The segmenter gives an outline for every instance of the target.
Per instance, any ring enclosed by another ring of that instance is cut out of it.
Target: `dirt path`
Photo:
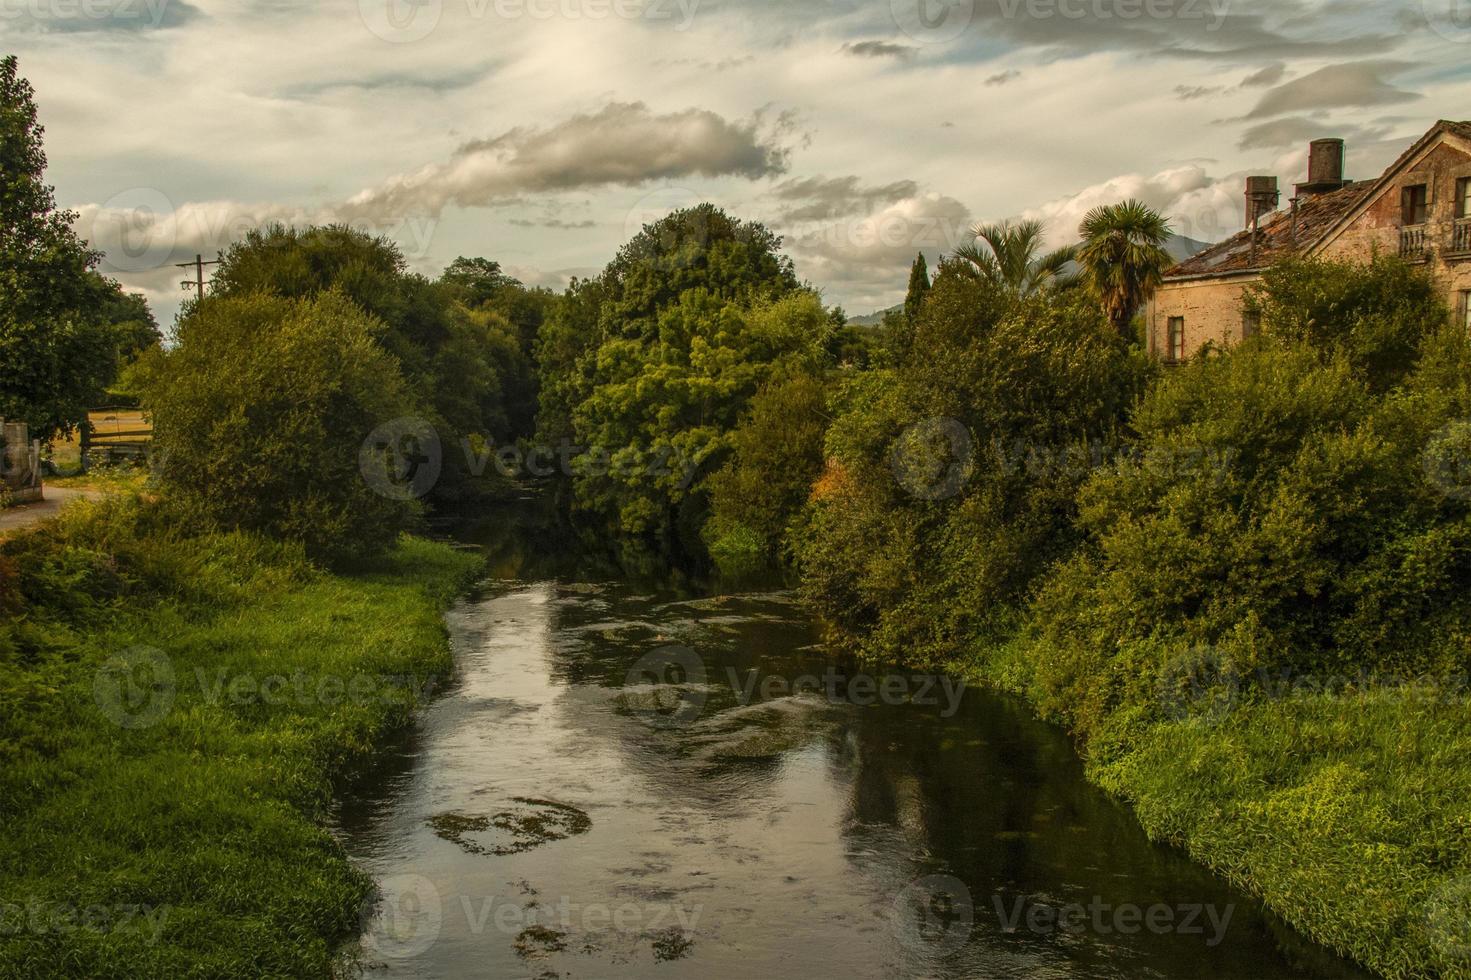
[[[99,499],[106,495],[102,491],[83,489],[71,489],[47,486],[44,491],[44,500],[40,502],[0,509],[0,536],[49,518],[56,516],[68,501],[79,498],[88,499]]]

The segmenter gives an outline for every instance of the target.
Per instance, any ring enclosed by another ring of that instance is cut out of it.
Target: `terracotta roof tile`
[[[1165,272],[1165,279],[1251,271],[1265,267],[1313,245],[1382,181],[1382,177],[1351,184],[1337,191],[1300,199],[1295,233],[1290,209],[1276,211],[1265,218],[1260,228],[1255,256],[1252,255],[1250,235],[1246,231],[1201,252]],[[1471,121],[1442,120],[1410,147],[1383,173],[1392,174],[1440,132],[1444,131],[1471,141]]]
[[[1337,221],[1358,204],[1374,184],[1367,181],[1349,185],[1339,190],[1303,198],[1299,202],[1295,233],[1290,209],[1277,210],[1264,218],[1259,230],[1256,251],[1252,254],[1250,233],[1245,231],[1201,252],[1165,272],[1166,278],[1242,272],[1269,266],[1311,245]]]

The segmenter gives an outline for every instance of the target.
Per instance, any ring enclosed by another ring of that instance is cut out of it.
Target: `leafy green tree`
[[[377,341],[384,327],[341,294],[332,291],[309,299],[288,299],[259,293],[210,299],[181,321],[175,346],[157,358],[143,400],[154,421],[156,471],[166,499],[192,524],[208,528],[245,529],[303,542],[310,557],[330,564],[370,554],[389,546],[415,513],[412,503],[381,492],[365,474],[360,451],[365,438],[384,422],[416,414],[416,407],[394,360]]]
[[[869,653],[938,665],[1015,617],[1038,576],[1073,549],[1074,494],[1096,459],[1119,443],[1126,413],[1152,371],[1147,359],[1129,352],[1088,297],[1074,291],[1041,290],[1023,300],[954,259],[942,264],[918,319],[909,353],[894,365],[840,379],[831,401],[832,422],[825,437],[826,467],[792,536],[807,598],[843,637]]]
[[[720,571],[733,575],[749,574],[778,566],[783,560],[789,524],[800,512],[823,465],[823,440],[826,427],[826,389],[821,379],[808,374],[799,374],[764,385],[750,401],[748,414],[731,433],[731,460],[708,480],[712,515],[703,532],[711,555]]]
[[[971,231],[976,240],[957,249],[954,256],[963,262],[960,268],[1005,293],[1018,298],[1025,298],[1043,290],[1068,288],[1077,282],[1076,274],[1068,272],[1068,267],[1076,258],[1076,247],[1068,246],[1042,253],[1044,226],[1039,220],[1023,221],[981,225]]]
[[[491,302],[504,287],[521,285],[520,281],[504,273],[499,263],[482,257],[468,258],[461,255],[447,267],[441,277],[441,282],[462,291],[457,298],[465,305],[475,309]]]
[[[485,279],[433,282],[409,271],[395,243],[343,225],[294,229],[279,225],[252,232],[225,252],[214,279],[214,288],[203,304],[262,293],[293,299],[310,299],[335,290],[374,318],[377,343],[398,362],[404,379],[447,448],[443,475],[433,492],[440,503],[455,502],[498,489],[487,470],[476,473],[472,456],[461,450],[461,441],[503,443],[529,431],[535,401],[533,370],[513,325],[491,308],[470,308],[458,301]],[[466,275],[491,275],[490,263],[468,259],[460,270]]]
[[[1079,230],[1083,240],[1076,257],[1083,270],[1084,279],[1102,303],[1106,314],[1120,335],[1127,335],[1134,315],[1160,285],[1164,270],[1174,263],[1164,246],[1172,232],[1167,220],[1140,201],[1131,199],[1117,204],[1095,207],[1084,217]]]
[[[83,423],[89,401],[111,381],[116,372],[117,350],[98,309],[109,300],[109,289],[92,270],[99,257],[71,230],[76,214],[57,210],[53,188],[44,183],[46,159],[31,85],[19,75],[15,56],[0,59],[0,365],[0,417],[25,420],[35,437],[46,441]]]
[[[575,507],[619,533],[662,541],[669,548],[698,554],[706,504],[700,482],[725,461],[729,436],[755,391],[780,372],[822,363],[833,321],[816,296],[800,288],[789,259],[780,254],[780,239],[760,225],[743,222],[708,204],[676,212],[646,227],[627,244],[597,278],[575,282],[544,322],[536,349],[541,381],[540,437],[552,446],[564,440],[581,450],[575,482]]]
[[[903,308],[906,317],[912,320],[918,316],[924,298],[930,289],[931,285],[925,257],[921,251],[917,256],[912,266]]]

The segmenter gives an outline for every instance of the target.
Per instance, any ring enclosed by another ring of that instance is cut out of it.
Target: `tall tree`
[[[92,272],[99,257],[71,230],[76,214],[57,210],[53,188],[43,182],[46,162],[32,86],[19,75],[16,57],[0,59],[0,366],[0,416],[27,421],[34,435],[46,441],[83,423],[88,400],[109,382],[116,369],[116,349],[98,311],[117,287]]]
[[[912,321],[918,314],[924,298],[930,289],[931,285],[925,257],[921,251],[917,256],[912,266],[904,306],[904,314]]]
[[[1098,296],[1110,321],[1121,335],[1126,334],[1134,315],[1160,284],[1164,270],[1174,263],[1164,246],[1172,232],[1167,220],[1139,200],[1130,199],[1118,204],[1099,206],[1087,213],[1079,229],[1084,241],[1077,256],[1089,286]]]
[[[1067,246],[1042,254],[1044,225],[1035,219],[1015,222],[1009,221],[978,226],[972,232],[976,240],[957,249],[955,254],[975,276],[1018,298],[1029,296],[1042,290],[1066,288],[1076,284],[1076,275],[1068,272],[1068,266],[1076,258],[1076,247]]]

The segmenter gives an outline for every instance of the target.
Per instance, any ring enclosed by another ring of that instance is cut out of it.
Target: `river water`
[[[792,596],[770,591],[711,597],[587,569],[537,563],[524,542],[495,541],[492,578],[447,615],[458,668],[453,682],[342,803],[338,829],[355,861],[381,883],[382,899],[365,914],[358,968],[374,977],[962,978],[1363,977],[1343,961],[1299,938],[1252,901],[1169,849],[1149,843],[1128,811],[1089,785],[1068,738],[1009,699],[936,678],[856,666],[830,657]]]

